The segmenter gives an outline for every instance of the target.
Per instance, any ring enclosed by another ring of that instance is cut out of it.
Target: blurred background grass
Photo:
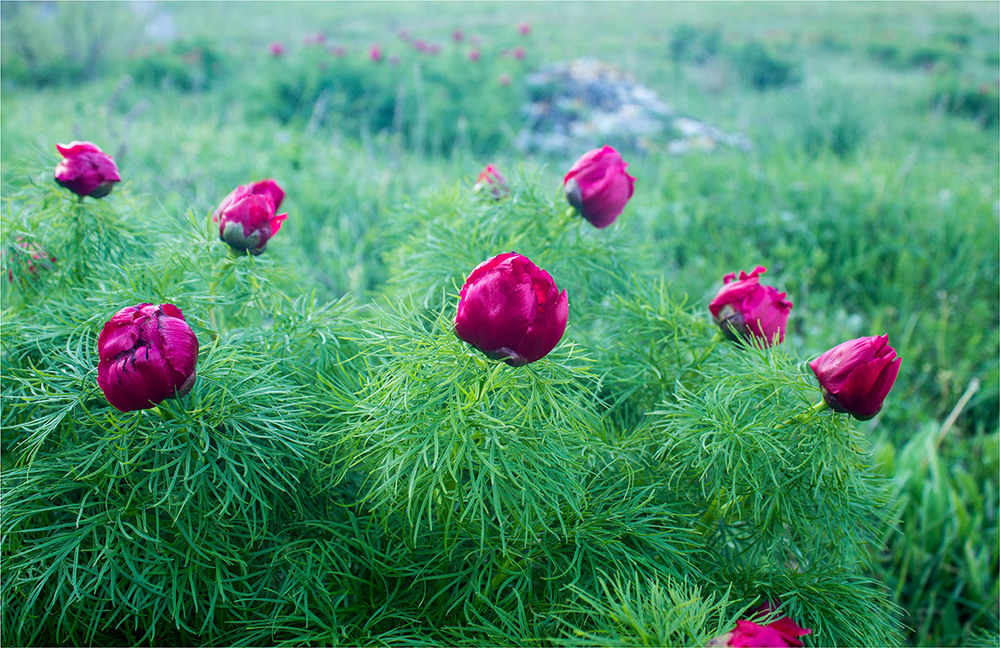
[[[272,176],[286,188],[289,220],[268,248],[323,298],[378,295],[387,279],[386,255],[406,233],[395,227],[428,192],[468,191],[482,165],[493,162],[518,182],[528,178],[556,192],[572,158],[519,155],[511,141],[524,124],[525,74],[543,64],[591,55],[625,70],[681,113],[749,137],[753,149],[668,155],[663,148],[625,153],[637,192],[616,226],[648,245],[652,261],[677,292],[703,307],[728,272],[766,264],[768,282],[788,292],[794,304],[787,342],[806,358],[850,337],[887,333],[903,360],[901,376],[884,413],[867,424],[879,461],[899,498],[899,525],[887,535],[878,575],[896,591],[914,645],[996,645],[998,608],[998,281],[1000,6],[996,3],[418,3],[96,3],[2,3],[2,67],[0,176],[8,210],[11,190],[29,179],[46,183],[57,160],[54,143],[86,138],[116,156],[129,190],[150,195],[163,208],[136,219],[203,217],[237,184]],[[440,57],[419,59],[401,33],[441,46]],[[372,44],[399,61],[375,66],[368,58]],[[473,69],[467,56],[473,36],[484,56]],[[267,52],[272,41],[287,47],[281,58]],[[493,82],[504,72],[514,77],[509,88]],[[523,61],[505,54],[523,46]],[[322,33],[321,46],[304,43]]]

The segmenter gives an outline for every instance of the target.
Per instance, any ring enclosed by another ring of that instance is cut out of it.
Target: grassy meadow
[[[101,251],[149,245],[130,293],[119,300],[104,294],[107,311],[73,319],[87,298],[62,284],[54,292],[65,306],[42,307],[44,292],[4,279],[3,466],[5,499],[31,481],[30,458],[59,450],[36,440],[66,424],[31,377],[23,347],[43,309],[50,319],[36,339],[57,341],[70,320],[98,326],[123,304],[178,297],[195,279],[153,274],[172,258],[193,268],[202,256],[221,263],[207,216],[234,186],[270,176],[285,188],[288,220],[250,271],[264,284],[245,288],[261,304],[260,290],[309,297],[318,332],[350,304],[403,304],[411,293],[428,313],[448,312],[464,276],[499,238],[462,237],[462,217],[482,213],[469,197],[478,172],[492,162],[511,179],[517,205],[562,205],[561,178],[577,156],[605,142],[584,140],[570,156],[522,155],[512,143],[523,126],[528,73],[546,64],[590,55],[630,73],[679,113],[750,138],[750,151],[725,148],[670,155],[663,146],[621,151],[635,180],[635,194],[613,227],[575,237],[578,266],[604,273],[571,299],[571,340],[601,359],[603,335],[616,325],[597,289],[627,275],[657,282],[699,327],[711,322],[707,307],[726,273],[766,265],[766,279],[794,303],[783,347],[800,360],[812,359],[841,340],[886,333],[903,361],[898,380],[879,416],[853,425],[875,481],[885,488],[887,513],[866,548],[863,576],[885,586],[899,634],[876,635],[920,646],[998,645],[1000,477],[1000,4],[993,2],[866,3],[814,2],[321,2],[3,3],[0,48],[0,185],[3,195],[3,248],[13,248],[17,237],[66,234],[38,215],[59,212],[52,175],[58,141],[91,140],[116,158],[123,181],[108,198],[106,229],[77,237],[91,273],[104,263],[124,270],[100,286],[128,285],[125,253]],[[249,623],[247,635],[200,633],[198,627],[156,637],[91,629],[31,634],[29,617],[45,628],[59,597],[21,572],[5,574],[4,621],[4,644],[64,642],[402,644],[448,642],[524,644],[530,625],[538,644],[655,645],[689,635],[597,630],[581,621],[627,597],[628,591],[579,594],[595,608],[560,627],[515,618],[468,617],[479,635],[458,632],[449,607],[427,636],[413,612],[331,635],[271,634]],[[23,525],[4,502],[3,561],[28,554]],[[328,396],[339,403],[348,384],[391,401],[393,389],[348,376]],[[632,438],[643,416],[608,417],[608,438]],[[438,58],[421,58],[400,32],[441,46]],[[327,436],[330,424],[304,404],[300,418]],[[807,645],[834,644],[851,636],[833,631],[804,638]],[[465,56],[474,36],[483,55],[478,67]],[[275,395],[261,411],[279,417],[283,400]],[[607,318],[585,325],[587,307]],[[371,46],[378,44],[386,60],[371,62]],[[252,320],[234,305],[231,322]],[[3,273],[19,268],[7,253]],[[523,47],[523,61],[504,53]],[[536,232],[526,211],[524,233]],[[524,249],[545,249],[529,237]],[[92,341],[72,351],[83,358]]]

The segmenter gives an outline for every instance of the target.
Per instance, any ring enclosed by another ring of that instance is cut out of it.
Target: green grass
[[[288,65],[301,65],[302,37],[319,31],[359,53],[380,42],[404,55],[397,30],[446,44],[453,29],[480,35],[486,49],[524,42],[534,64],[592,55],[629,71],[680,112],[750,137],[754,149],[671,156],[662,151],[624,152],[637,192],[610,235],[637,248],[624,260],[593,240],[577,240],[578,254],[608,255],[592,266],[612,275],[631,262],[636,272],[668,281],[670,293],[707,319],[707,303],[727,272],[767,265],[767,282],[787,291],[794,305],[785,344],[805,359],[851,337],[887,333],[903,360],[900,377],[882,415],[858,427],[872,443],[896,504],[896,520],[871,571],[905,611],[906,641],[914,645],[995,644],[998,636],[997,463],[1000,258],[1000,152],[996,121],[968,106],[983,86],[986,106],[995,106],[999,76],[997,3],[165,3],[157,7],[172,16],[185,41],[210,47],[222,63],[205,90],[145,84],[128,52],[147,44],[137,17],[122,5],[91,3],[88,9],[59,5],[52,23],[32,19],[31,7],[3,6],[0,180],[4,196],[4,245],[33,203],[20,193],[29,182],[48,188],[57,142],[90,139],[117,157],[125,181],[118,192],[132,197],[131,223],[171,231],[177,245],[191,222],[200,225],[232,186],[270,176],[286,187],[289,219],[268,247],[268,262],[287,271],[279,283],[331,302],[348,293],[361,302],[400,291],[400,276],[437,295],[454,287],[419,264],[461,272],[464,258],[497,242],[463,237],[463,217],[475,211],[467,195],[479,168],[492,161],[520,184],[519,191],[555,196],[571,159],[521,157],[507,142],[480,149],[460,139],[445,147],[415,146],[413,133],[367,132],[346,120],[311,123],[310,105],[293,120],[261,110],[256,97],[282,80],[282,68],[265,55],[271,40],[289,45]],[[578,618],[616,614],[629,596],[656,602],[697,597],[696,588],[615,581],[607,601],[590,600]],[[799,81],[760,91],[747,82],[749,42],[794,65]],[[672,59],[671,37],[685,29],[694,35],[719,30],[719,49],[701,61]],[[505,114],[482,85],[469,83],[465,118],[484,131]],[[612,625],[605,618],[587,641],[647,641],[657,633],[634,623]],[[432,129],[436,114],[454,120],[453,106],[409,103],[403,118]],[[102,43],[93,67],[79,70],[65,43],[94,41]],[[256,620],[256,629],[281,626],[280,610],[295,609],[291,586],[276,594],[274,617]],[[981,383],[941,437],[944,421],[974,381]],[[702,628],[676,630],[669,618],[663,637],[697,637]],[[329,521],[334,538],[358,522],[344,517]],[[424,248],[424,230],[441,224],[434,248]],[[351,582],[351,567],[341,564],[331,580]],[[526,631],[515,618],[493,636]],[[378,637],[378,619],[352,637]],[[962,106],[942,100],[942,92],[965,96]],[[291,551],[273,556],[274,565],[292,564]],[[532,34],[519,41],[516,26],[530,23]],[[379,90],[393,98],[398,88],[388,79]],[[141,640],[143,630],[122,630],[127,641]],[[198,628],[178,630],[177,640],[191,640]],[[706,595],[699,609],[714,610],[718,600]],[[441,560],[432,548],[417,547],[418,555]],[[320,605],[341,609],[317,589]],[[544,239],[525,244],[546,255]],[[273,550],[271,540],[255,546],[263,555]],[[405,628],[408,621],[382,620],[388,627]],[[441,72],[453,81],[460,72],[453,66]],[[34,41],[33,60],[19,46]],[[208,246],[202,231],[189,244]],[[573,265],[553,251],[553,264]],[[368,556],[374,566],[391,557]]]

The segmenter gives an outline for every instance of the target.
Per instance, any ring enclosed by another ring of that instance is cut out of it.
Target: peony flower
[[[844,342],[827,351],[809,363],[820,384],[826,403],[835,411],[850,414],[860,420],[868,420],[875,416],[880,410],[897,377],[901,361],[893,347],[889,345],[887,335],[864,337]]]
[[[512,50],[511,54],[515,59],[519,60],[523,60],[525,57],[525,51],[523,47],[516,47]]]
[[[775,607],[770,604],[765,604],[754,611],[750,620],[738,620],[736,627],[731,631],[712,640],[708,646],[726,646],[748,648],[785,648],[800,647],[804,644],[797,637],[811,634],[813,630],[799,627],[793,620],[786,616],[763,625],[757,623],[772,613]]]
[[[453,30],[452,37],[453,41],[457,43],[461,42],[463,40],[464,36],[463,32],[459,29]]]
[[[275,41],[270,43],[268,48],[270,54],[274,57],[281,57],[285,52],[285,46],[280,42]]]
[[[481,54],[479,49],[473,48],[468,53],[468,60],[474,62],[480,59]]]
[[[119,311],[104,326],[98,338],[98,384],[110,404],[122,412],[151,408],[169,397],[182,396],[189,392],[196,378],[195,371],[199,346],[197,338],[185,320],[179,308],[171,304],[139,304]]]
[[[378,45],[372,45],[369,50],[369,57],[371,61],[376,63],[381,61],[383,57],[383,53],[381,49]]]
[[[478,193],[489,190],[494,200],[498,200],[510,194],[510,188],[508,183],[496,167],[491,164],[486,166],[484,170],[480,172],[473,187],[474,192]]]
[[[724,278],[724,285],[709,305],[709,309],[715,321],[727,336],[735,340],[752,336],[758,339],[766,346],[779,342],[783,341],[787,320],[793,304],[785,298],[787,293],[777,291],[774,287],[759,284],[759,275],[767,271],[764,266],[758,266],[749,274],[741,271],[737,280],[735,273],[729,273]]]
[[[287,213],[275,215],[284,198],[284,191],[270,178],[246,185],[240,185],[225,198],[213,214],[212,221],[219,223],[220,239],[229,244],[236,251],[248,251],[255,256],[262,253],[271,237],[278,232],[282,224],[287,217]]]
[[[564,189],[568,202],[579,211],[582,216],[597,228],[604,228],[614,222],[633,194],[634,178],[625,171],[627,165],[616,150],[609,146],[590,151],[576,161],[564,178]]]
[[[518,26],[518,30],[521,35],[526,36],[531,33],[531,28],[530,24],[526,23],[522,23]]]
[[[67,145],[56,144],[57,151],[65,158],[55,166],[54,177],[57,183],[82,197],[102,198],[110,193],[115,183],[121,181],[118,168],[112,158],[95,145],[89,142],[74,141]]]
[[[470,274],[461,289],[455,324],[455,332],[459,338],[475,347],[492,359],[501,359],[511,366],[521,366],[540,359],[549,353],[561,339],[568,321],[568,299],[565,291],[560,293],[551,276],[522,255],[511,252],[498,255],[478,265]]]

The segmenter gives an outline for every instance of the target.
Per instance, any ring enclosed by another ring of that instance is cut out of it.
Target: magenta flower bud
[[[595,149],[582,156],[571,168],[564,178],[564,188],[568,202],[587,220],[597,228],[604,228],[614,222],[633,194],[634,178],[626,172],[627,165],[616,150],[609,146],[605,146],[601,149]]]
[[[494,200],[499,200],[510,194],[510,188],[508,183],[496,167],[490,164],[479,174],[473,187],[475,193],[489,192]]]
[[[254,255],[262,253],[271,237],[278,232],[282,224],[287,217],[287,213],[275,215],[284,198],[284,192],[271,178],[244,185],[240,185],[225,198],[213,214],[212,221],[219,223],[220,239],[229,244],[235,251],[247,251]]]
[[[171,304],[139,304],[135,306],[123,308],[105,324],[98,338],[98,383],[110,405],[123,412],[152,408],[170,396],[182,396],[189,392],[194,383],[199,344],[197,338],[185,320],[179,308]]]
[[[55,166],[54,178],[57,183],[82,197],[102,198],[110,193],[115,183],[121,181],[118,168],[112,158],[95,145],[89,142],[74,141],[67,145],[56,144],[56,148],[64,159]]]
[[[860,420],[867,420],[875,416],[880,410],[897,377],[901,361],[893,347],[889,345],[887,335],[864,337],[844,342],[827,351],[808,364],[819,381],[826,403],[835,411],[850,414]]]
[[[727,336],[735,340],[754,336],[766,346],[783,341],[787,320],[793,304],[785,298],[787,293],[777,291],[774,287],[759,284],[759,275],[767,271],[764,266],[758,266],[749,274],[741,271],[737,280],[735,273],[729,273],[724,278],[724,285],[709,305],[709,309],[715,321]]]
[[[525,256],[511,252],[498,255],[478,265],[470,274],[462,287],[455,321],[455,332],[459,338],[475,347],[492,359],[501,359],[511,366],[521,366],[540,359],[549,353],[563,337],[568,319],[568,299],[565,291],[560,293],[554,281],[547,272],[539,268]]]

